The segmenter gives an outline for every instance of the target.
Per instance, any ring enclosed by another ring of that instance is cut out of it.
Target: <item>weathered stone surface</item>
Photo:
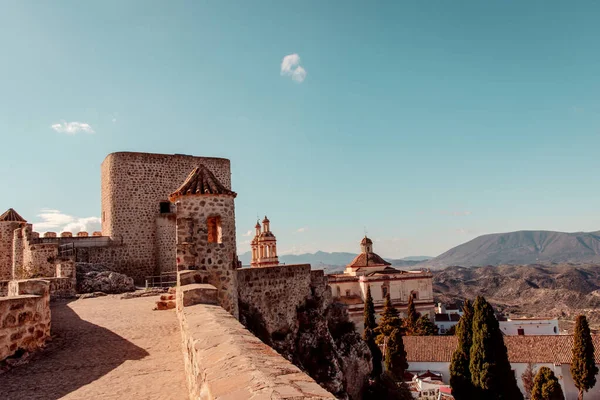
[[[283,266],[256,268],[245,268],[237,271],[239,285],[238,290],[240,321],[259,338],[304,370],[321,385],[339,398],[360,399],[365,382],[370,371],[370,352],[356,331],[353,323],[349,321],[347,312],[332,303],[330,290],[327,284],[323,271],[311,271],[309,265],[287,265]]]
[[[82,293],[102,292],[105,293],[121,293],[135,291],[135,287],[133,279],[123,274],[109,270],[104,266],[96,264],[77,263],[77,292]]]
[[[180,286],[177,292],[178,300],[183,307],[185,307],[197,304],[218,304],[217,289],[213,285],[205,284],[188,284],[190,285]]]
[[[11,281],[9,287],[10,297],[0,297],[0,362],[20,350],[30,352],[42,347],[50,334],[49,283],[40,279],[30,281]]]
[[[212,305],[198,304],[190,306],[178,308],[178,315],[181,323],[185,362],[190,398],[212,400],[257,399],[336,399],[299,369],[246,330],[240,323],[221,307]]]

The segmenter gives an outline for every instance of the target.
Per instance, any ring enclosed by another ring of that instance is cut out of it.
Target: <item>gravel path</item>
[[[8,372],[0,375],[0,398],[8,400],[57,399],[125,399],[129,400],[144,399],[187,399],[188,395],[185,380],[180,334],[174,310],[162,311],[151,311],[157,297],[151,297],[122,300],[117,295],[72,301],[52,302],[52,340],[43,351],[36,354],[28,364],[19,366]]]

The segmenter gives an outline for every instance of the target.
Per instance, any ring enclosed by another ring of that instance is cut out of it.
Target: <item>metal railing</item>
[[[172,287],[176,286],[177,282],[177,272],[166,272],[156,276],[147,276],[145,280],[145,289],[152,288],[165,288]]]

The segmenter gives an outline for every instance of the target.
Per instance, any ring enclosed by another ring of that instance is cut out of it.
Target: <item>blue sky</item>
[[[0,15],[0,134],[2,138],[0,208],[13,207],[41,230],[91,228],[100,210],[100,163],[110,151],[138,151],[227,157],[231,158],[240,252],[248,249],[246,232],[254,226],[256,215],[269,215],[281,252],[328,251],[357,251],[365,226],[382,256],[436,255],[479,234],[526,229],[573,231],[600,230],[599,201],[600,97],[599,4],[594,2],[518,1],[345,2],[177,1],[56,1],[52,2],[4,1]]]

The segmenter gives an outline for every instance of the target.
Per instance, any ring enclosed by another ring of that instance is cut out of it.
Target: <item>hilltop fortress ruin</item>
[[[334,303],[323,271],[312,271],[310,265],[279,265],[274,237],[265,216],[263,231],[257,225],[257,239],[253,246],[256,260],[251,268],[242,268],[237,257],[234,202],[237,195],[232,189],[229,159],[123,152],[108,154],[101,166],[101,232],[46,232],[43,236],[33,231],[32,226],[12,208],[0,217],[0,280],[11,280],[9,297],[0,297],[0,301],[25,301],[18,296],[40,296],[40,307],[50,299],[75,293],[75,271],[77,263],[102,264],[141,283],[149,276],[171,273],[177,275],[176,306],[182,331],[184,358],[190,393],[193,398],[203,391],[214,390],[211,374],[227,374],[220,363],[209,364],[204,352],[215,352],[214,347],[205,348],[207,336],[219,332],[224,357],[228,360],[233,356],[240,359],[239,389],[256,396],[266,390],[293,393],[299,398],[333,398],[330,393],[340,398],[358,398],[370,369],[370,352],[354,329],[348,329],[348,315],[343,305]],[[247,360],[264,357],[267,351],[257,344],[247,347],[250,339],[236,319],[265,344],[276,350],[284,359],[269,358],[266,363]],[[259,372],[264,378],[264,385],[258,389],[243,382]],[[26,327],[16,324],[4,338],[27,338],[19,333]],[[4,358],[10,355],[22,342],[6,343]],[[326,391],[295,367],[290,361],[314,378]],[[274,372],[269,366],[273,363],[280,365]],[[27,291],[32,284],[37,292]],[[48,321],[40,329],[51,326]]]

